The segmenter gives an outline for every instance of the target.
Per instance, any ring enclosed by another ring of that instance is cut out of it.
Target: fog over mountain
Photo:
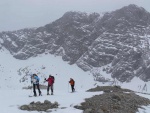
[[[52,54],[56,56],[62,56],[62,59],[70,64],[76,64],[85,71],[89,71],[95,68],[101,68],[107,73],[111,74],[112,77],[117,79],[122,82],[129,81],[136,76],[145,81],[150,81],[150,61],[149,57],[150,45],[150,13],[143,8],[132,4],[111,12],[107,12],[102,14],[96,13],[74,12],[66,12],[62,17],[51,23],[41,27],[37,28],[23,29],[15,31],[1,32],[0,35],[0,48],[5,48],[10,51],[11,55],[17,59],[21,60],[25,60],[32,57],[35,57],[40,54]]]
[[[148,0],[140,1],[142,0],[113,0],[113,3],[112,0],[70,0],[1,0],[0,5],[0,16],[1,14],[0,23],[0,32],[5,31],[9,31],[16,30],[33,27],[40,27],[54,21],[62,16],[65,12],[72,11],[78,11],[90,13],[95,12],[99,13],[102,12],[106,12],[111,11],[122,8],[124,6],[126,6],[130,4],[135,4],[139,6],[144,7],[146,10],[150,12],[150,6],[149,8],[150,1]]]

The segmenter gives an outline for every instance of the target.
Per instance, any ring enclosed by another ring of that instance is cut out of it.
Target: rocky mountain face
[[[105,71],[115,78],[122,82],[129,81],[136,76],[140,78],[145,81],[150,81],[150,58],[149,60],[150,52],[150,17],[150,13],[144,9],[135,5],[130,5],[112,12],[106,13],[103,15],[97,13],[93,13],[89,14],[80,12],[69,12],[65,13],[62,17],[55,21],[42,27],[37,28],[25,29],[9,32],[0,32],[0,48],[4,47],[16,58],[21,60],[25,60],[31,57],[35,57],[39,54],[52,54],[62,56],[62,60],[69,62],[69,64],[76,64],[85,71],[90,70],[95,67],[106,67]]]

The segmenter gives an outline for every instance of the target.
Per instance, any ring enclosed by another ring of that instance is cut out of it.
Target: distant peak
[[[130,5],[124,7],[121,9],[128,9],[133,11],[136,10],[140,10],[147,11],[142,7],[140,7],[134,4],[130,4]]]
[[[134,4],[131,4],[126,7],[133,7],[140,8],[138,6]]]
[[[146,15],[149,19],[149,14],[150,16],[149,12],[148,12],[142,7],[140,7],[134,4],[129,4],[131,5],[125,6],[124,7],[113,12],[115,15],[115,17],[119,17],[117,18],[124,17],[129,17],[127,18],[134,17],[136,20],[137,18],[141,19],[145,18]],[[147,19],[146,20],[147,22]]]

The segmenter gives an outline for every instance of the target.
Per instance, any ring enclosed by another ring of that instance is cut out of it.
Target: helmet
[[[35,74],[33,74],[33,76],[38,76]]]

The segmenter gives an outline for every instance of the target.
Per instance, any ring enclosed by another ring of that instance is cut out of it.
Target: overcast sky
[[[126,6],[130,4],[135,4],[139,6],[143,7],[148,11],[150,12],[150,0],[0,0],[0,31],[16,30],[28,27],[37,27],[42,26],[51,22],[61,17],[65,12],[70,11],[78,11],[91,13],[89,12],[95,12],[99,13],[101,12],[112,11],[120,8],[124,6]]]

